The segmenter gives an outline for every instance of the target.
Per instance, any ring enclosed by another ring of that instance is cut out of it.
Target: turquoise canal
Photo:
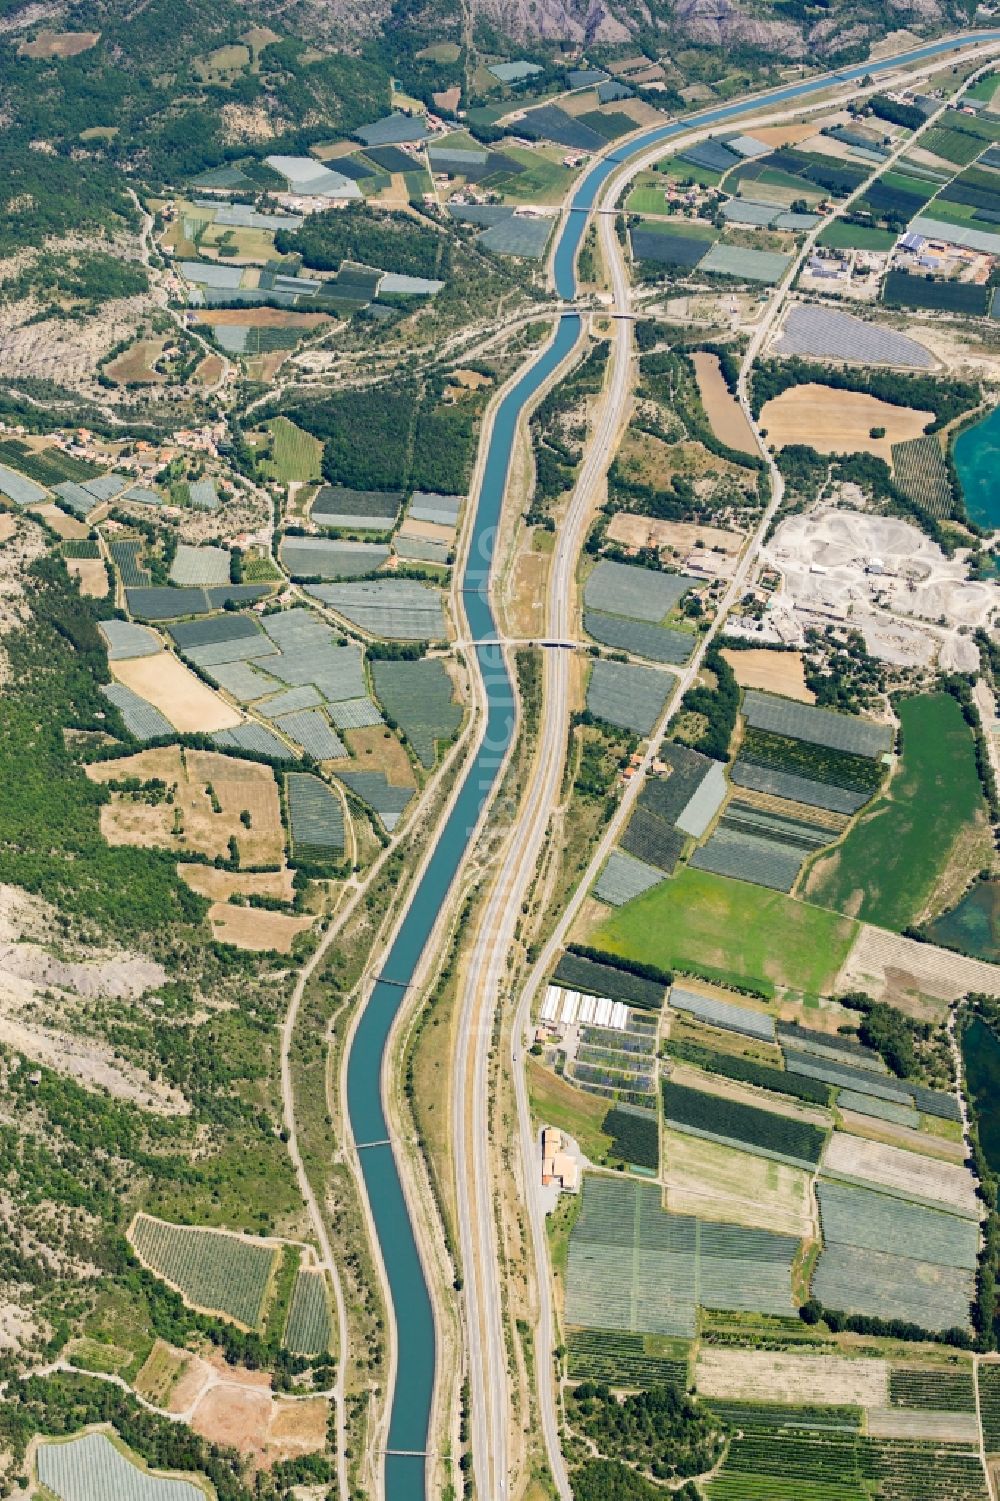
[[[969,519],[985,529],[1000,528],[1000,417],[1000,405],[983,420],[963,431],[955,441],[953,449],[954,462]]]
[[[989,1165],[995,1173],[1000,1174],[1000,1042],[990,1029],[977,1017],[967,1026],[962,1037],[962,1051],[968,1089],[975,1106],[980,1142]]]
[[[430,1302],[394,1155],[386,1141],[388,1130],[382,1100],[382,1064],[389,1033],[466,849],[481,810],[494,786],[515,722],[513,689],[499,648],[478,647],[477,654],[487,691],[487,720],[483,742],[467,770],[452,809],[356,1029],[347,1064],[347,1099],[350,1122],[392,1301],[397,1355],[385,1471],[386,1501],[426,1501],[426,1451],[435,1369],[435,1339]],[[488,595],[489,572],[519,413],[577,342],[581,325],[576,313],[562,316],[553,342],[523,374],[498,407],[473,521],[470,553],[461,582],[472,639],[485,641],[497,635]],[[621,164],[638,153],[696,127],[727,121],[767,105],[778,105],[830,88],[829,76],[793,85],[659,127],[599,161],[577,187],[555,249],[554,274],[557,293],[566,302],[576,297],[575,257],[591,209],[603,183]],[[900,56],[833,74],[833,81],[849,82],[969,44],[969,39],[931,44]],[[982,32],[979,40],[1000,39],[1000,32]]]

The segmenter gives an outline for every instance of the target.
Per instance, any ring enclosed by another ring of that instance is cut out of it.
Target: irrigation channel
[[[391,1298],[396,1340],[396,1368],[385,1462],[386,1501],[425,1501],[428,1431],[435,1376],[435,1332],[430,1299],[389,1134],[383,1098],[383,1059],[392,1025],[468,847],[482,809],[493,791],[515,724],[514,694],[501,646],[483,644],[475,648],[487,695],[487,721],[480,747],[466,771],[450,813],[355,1030],[347,1065],[348,1113]],[[921,48],[758,95],[655,128],[599,160],[576,188],[561,228],[553,262],[556,293],[566,302],[576,294],[575,261],[580,241],[602,184],[627,160],[672,137],[836,87],[979,42],[1000,40],[1000,31],[985,31],[926,45]],[[563,314],[554,339],[527,369],[498,406],[473,517],[471,544],[461,583],[472,642],[496,641],[498,633],[489,598],[491,563],[520,412],[571,351],[582,330],[578,314]]]

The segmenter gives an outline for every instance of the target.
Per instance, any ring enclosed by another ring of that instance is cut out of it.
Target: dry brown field
[[[434,93],[433,98],[436,105],[440,110],[452,113],[458,108],[461,100],[461,86],[455,85],[448,89]]]
[[[213,902],[225,902],[235,894],[265,896],[291,902],[294,894],[293,875],[289,869],[274,872],[226,871],[210,866],[182,862],[177,865],[177,873],[191,889]]]
[[[752,431],[744,413],[737,400],[730,392],[723,378],[718,356],[700,350],[691,356],[703,405],[715,436],[729,447],[739,451],[756,454],[758,450]]]
[[[15,518],[10,512],[2,512],[0,515],[0,544],[10,539],[16,533],[16,523]]]
[[[459,368],[452,372],[449,382],[469,390],[476,390],[493,384],[493,379],[490,375],[478,370]]]
[[[193,379],[202,385],[207,386],[214,385],[220,378],[224,369],[223,360],[220,355],[213,353],[205,356],[199,363],[193,373]]]
[[[399,531],[400,536],[418,539],[438,541],[449,546],[455,539],[455,527],[440,523],[436,523],[407,517]]]
[[[290,356],[291,351],[279,350],[249,359],[247,368],[249,379],[265,384],[269,384],[283,364]]]
[[[209,326],[232,325],[259,327],[312,329],[331,321],[329,315],[321,313],[303,313],[281,308],[259,307],[240,307],[229,309],[211,309],[201,314],[198,321]]]
[[[57,535],[66,540],[80,540],[87,537],[89,528],[86,524],[69,515],[52,502],[46,502],[29,508],[30,513],[39,516]]]
[[[819,124],[824,122],[803,122],[758,128],[748,125],[745,132],[755,139],[774,148],[789,145],[795,145],[815,134]]]
[[[765,404],[758,423],[766,433],[768,443],[779,449],[796,444],[808,445],[824,454],[864,452],[883,458],[891,466],[893,444],[920,436],[933,418],[932,413],[891,405],[867,394],[808,383],[793,387]],[[885,437],[871,438],[871,429],[885,429]]]
[[[729,557],[737,556],[746,538],[741,533],[694,523],[661,520],[626,512],[618,512],[611,518],[607,536],[625,546],[640,548],[652,546],[685,555],[693,550],[699,541],[705,549],[720,549]]]
[[[663,1137],[664,1175],[666,1187],[666,1208],[671,1212],[768,1229],[807,1238],[817,1233],[813,1221],[811,1176],[807,1171],[719,1144],[667,1129]]]
[[[248,950],[259,951],[273,950],[285,954],[290,952],[295,938],[311,926],[313,919],[307,916],[298,916],[250,907],[244,907],[217,900],[208,911],[208,919],[215,940]]]
[[[114,677],[159,709],[180,733],[209,733],[234,727],[242,722],[242,715],[229,705],[172,653],[162,652],[154,656],[116,661],[110,663]]]
[[[280,35],[267,26],[254,26],[240,36],[240,40],[257,52],[270,44],[281,40]]]
[[[803,660],[800,652],[786,652],[754,649],[746,651],[738,650],[723,650],[722,655],[732,669],[739,686],[767,691],[808,704],[815,704],[815,694],[806,686]]]
[[[411,787],[415,785],[412,769],[405,750],[396,737],[382,726],[372,726],[363,728],[343,731],[341,735],[361,771],[381,770],[393,785]]]
[[[142,339],[132,345],[106,367],[106,374],[112,379],[120,383],[163,383],[166,377],[152,368],[165,346],[166,339]]]
[[[34,40],[22,43],[19,49],[19,55],[38,60],[75,57],[95,46],[101,35],[100,31],[60,32],[42,30]]]
[[[764,1393],[769,1401],[803,1404],[884,1407],[888,1402],[889,1363],[881,1359],[724,1349],[703,1347],[698,1356],[696,1370],[697,1389],[702,1394],[728,1400],[759,1400]]]
[[[67,558],[66,562],[69,573],[79,581],[81,595],[96,598],[105,598],[109,589],[108,575],[103,558]]]
[[[299,1400],[273,1394],[270,1373],[228,1364],[218,1351],[199,1356],[158,1341],[134,1385],[143,1396],[150,1390],[165,1391],[167,1410],[189,1422],[194,1431],[212,1443],[229,1447],[250,1460],[255,1469],[266,1469],[277,1461],[323,1450],[330,1407],[322,1397]]]
[[[113,793],[111,802],[101,809],[101,832],[109,843],[160,847],[203,854],[211,859],[228,856],[229,837],[236,836],[242,861],[245,865],[284,866],[284,839],[277,785],[271,768],[213,752],[188,751],[172,746],[138,752],[134,755],[87,766],[87,773],[95,782],[137,777],[143,780],[160,779],[176,789],[174,804],[131,802],[125,794]],[[204,789],[211,783],[223,811],[214,814],[210,796]],[[175,810],[182,816],[182,833],[173,833]],[[251,828],[245,828],[239,816],[244,809],[251,814]]]

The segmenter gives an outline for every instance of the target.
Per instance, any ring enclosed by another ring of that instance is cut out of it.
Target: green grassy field
[[[666,161],[660,170],[672,181],[693,182],[705,187],[718,185],[722,180],[723,174],[713,169],[682,161],[678,157]]]
[[[902,759],[885,795],[877,800],[850,832],[842,845],[818,863],[808,883],[809,895],[826,906],[853,913],[875,924],[899,931],[921,915],[959,836],[975,834],[975,821],[984,808],[974,757],[973,737],[956,702],[950,695],[939,693],[904,700],[899,710],[902,727]]]
[[[818,242],[821,246],[839,249],[860,249],[876,251],[890,250],[895,243],[897,236],[888,230],[849,223],[843,220],[835,220],[820,234]]]
[[[528,1085],[532,1111],[539,1120],[572,1134],[592,1162],[600,1163],[604,1161],[611,1147],[611,1139],[601,1128],[612,1102],[579,1089],[529,1058],[528,1063]]]
[[[306,433],[285,417],[277,417],[266,426],[273,435],[272,454],[261,464],[265,474],[281,483],[302,482],[319,479],[321,475],[322,444],[311,435]]]
[[[666,214],[666,201],[662,179],[659,187],[652,184],[636,187],[629,196],[626,205],[627,211],[642,214]]]
[[[664,234],[703,241],[707,244],[715,242],[719,237],[719,231],[704,221],[694,222],[676,214],[665,218],[657,219],[651,222],[645,220],[640,227]]]
[[[504,141],[497,148],[500,153],[522,164],[526,170],[517,174],[501,175],[490,179],[488,185],[491,190],[500,193],[506,201],[521,203],[560,203],[565,194],[573,174],[561,162],[545,155],[539,150],[513,146]]]
[[[602,922],[584,941],[621,956],[666,968],[690,968],[703,974],[756,983],[766,990],[778,984],[814,994],[828,992],[855,936],[856,924],[834,913],[801,903],[781,893],[685,867],[679,874],[630,902]]]

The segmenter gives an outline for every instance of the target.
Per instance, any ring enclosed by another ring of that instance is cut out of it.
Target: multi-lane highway
[[[426,1494],[424,1462],[434,1380],[434,1328],[427,1288],[383,1108],[384,1060],[394,1017],[403,1001],[501,774],[515,727],[514,699],[506,652],[490,606],[496,533],[517,426],[528,406],[573,352],[581,326],[577,313],[562,314],[553,342],[504,395],[489,428],[482,480],[474,499],[471,546],[460,579],[467,621],[462,634],[477,645],[470,658],[486,708],[485,729],[357,1027],[347,1061],[348,1114],[355,1143],[375,1147],[360,1154],[361,1172],[393,1310],[394,1349],[389,1448],[385,1488],[390,1501],[422,1501]],[[472,1391],[472,1438],[478,1495],[496,1501],[508,1495],[510,1401],[490,1138],[489,1055],[517,918],[535,872],[552,812],[559,800],[568,720],[569,653],[547,651],[538,749],[523,794],[514,833],[505,846],[471,944],[460,1000],[459,1043],[452,1102],[458,1168],[458,1206],[468,1348],[465,1365]],[[566,305],[575,298],[575,257],[589,218],[598,208],[603,255],[612,279],[614,336],[609,380],[573,497],[561,526],[549,575],[547,631],[552,640],[572,640],[573,574],[598,484],[608,466],[628,400],[631,333],[628,281],[611,215],[623,176],[684,135],[702,133],[746,114],[802,105],[806,97],[857,84],[862,77],[935,57],[973,41],[969,36],[946,40],[823,78],[815,78],[657,128],[613,150],[589,170],[567,204],[552,263],[556,292]],[[550,1466],[561,1496],[570,1494],[560,1451],[551,1370],[552,1321],[544,1227],[535,1196],[528,1192],[539,1307],[535,1363],[541,1419]],[[583,881],[533,973],[535,982],[561,942],[593,873],[609,851],[638,793],[641,776],[630,784]],[[717,620],[736,599],[754,562],[758,542],[781,496],[781,480],[772,464],[772,497],[767,513],[737,568]],[[538,1169],[520,1058],[513,1059],[526,1183]],[[694,681],[711,632],[679,679],[672,702]],[[513,1049],[519,1055],[532,984],[519,1002]],[[1000,31],[978,36],[982,48],[997,48]]]

